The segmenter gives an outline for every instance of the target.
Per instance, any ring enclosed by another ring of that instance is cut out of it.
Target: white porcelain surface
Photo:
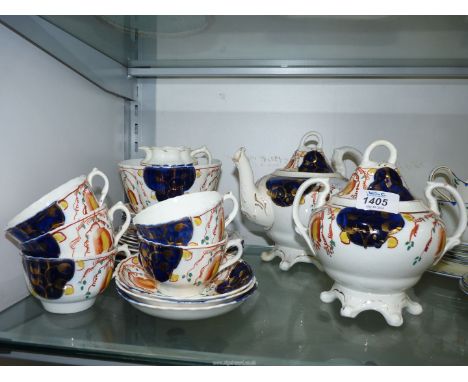
[[[177,165],[196,164],[198,163],[196,157],[201,156],[207,159],[207,163],[211,165],[212,157],[206,146],[203,146],[197,149],[193,150],[187,147],[180,146],[176,147],[172,146],[152,147],[143,146],[138,149],[144,151],[146,155],[144,159],[139,162],[143,165],[160,165],[164,166],[169,165]]]
[[[298,148],[285,168],[276,171],[254,182],[254,177],[250,162],[247,157],[243,147],[234,154],[233,160],[239,172],[240,188],[240,201],[242,213],[251,221],[263,227],[267,235],[274,243],[272,250],[263,253],[261,258],[265,261],[270,261],[277,257],[281,258],[280,269],[288,271],[294,264],[299,262],[312,263],[321,269],[320,264],[315,258],[311,257],[306,245],[294,229],[294,223],[292,217],[292,203],[295,193],[301,182],[307,178],[328,177],[332,186],[331,193],[335,193],[346,184],[346,180],[339,172],[321,173],[299,172],[298,168],[302,165],[306,154],[311,150],[319,152],[323,157],[327,165],[332,171],[334,166],[344,173],[344,166],[343,161],[347,154],[356,160],[360,160],[360,153],[356,150],[348,147],[335,150],[333,165],[328,162],[321,149],[322,145],[322,139],[319,133],[311,131],[302,138]],[[305,195],[301,201],[299,214],[304,224],[309,221],[310,215],[314,209],[318,193],[316,188]],[[275,196],[268,188],[269,182],[278,181],[284,182],[292,182],[279,187]],[[276,201],[276,196],[285,197],[286,203]]]
[[[422,212],[405,212],[400,205],[399,213],[374,215],[368,211],[339,205],[340,197],[334,197],[326,204],[326,197],[330,187],[328,179],[310,179],[301,185],[294,201],[293,216],[297,231],[302,235],[323,266],[325,271],[335,282],[335,286],[329,291],[322,294],[322,301],[330,302],[339,297],[342,304],[341,314],[348,317],[353,317],[361,311],[371,309],[381,312],[389,324],[397,326],[402,324],[401,310],[406,307],[409,313],[418,314],[423,310],[418,304],[411,302],[404,291],[415,285],[426,270],[439,261],[445,252],[460,243],[459,239],[466,225],[466,212],[464,208],[460,210],[458,227],[452,235],[447,237],[445,226],[438,214],[436,198],[432,195],[435,189],[442,189],[450,193],[456,200],[461,201],[461,197],[454,188],[445,184],[429,182],[425,193],[430,205]],[[339,194],[349,202],[348,196],[354,194],[353,187],[365,188],[373,182],[376,169],[394,168],[396,157],[396,150],[390,142],[377,141],[370,145],[364,154],[362,165],[356,169],[356,180],[362,174],[366,174],[365,182],[358,180],[358,184]],[[317,201],[317,210],[313,213],[307,228],[303,224],[298,212],[300,199],[305,189],[316,182],[323,186]],[[369,158],[370,152],[380,144],[390,148],[390,160],[385,163],[374,163]],[[407,201],[405,205],[418,204],[422,202]]]
[[[158,202],[155,192],[148,187],[145,183],[143,175],[144,166],[141,165],[139,159],[131,159],[119,162],[119,171],[124,189],[133,211],[137,213]],[[217,191],[221,173],[221,163],[218,159],[213,159],[211,164],[199,164],[195,165],[196,177],[194,183],[186,193],[191,193],[205,191]]]

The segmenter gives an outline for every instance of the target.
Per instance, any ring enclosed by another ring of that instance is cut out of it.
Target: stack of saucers
[[[131,256],[126,246],[120,247],[116,245],[130,223],[131,217],[127,208],[120,201],[109,210],[103,202],[108,190],[108,181],[106,176],[95,168],[87,177],[81,176],[73,179],[52,191],[22,211],[7,224],[6,236],[16,247],[20,249],[26,283],[32,295],[40,300],[46,310],[53,313],[74,313],[87,309],[93,305],[98,294],[102,293],[108,285],[112,277],[116,252],[122,251]],[[127,218],[118,233],[114,233],[114,212],[121,210]],[[105,183],[101,196],[97,198],[92,187],[92,179],[96,176],[102,177]]]
[[[257,287],[257,282],[251,268],[244,260],[240,260],[217,274],[200,292],[185,298],[165,294],[158,288],[159,284],[156,280],[149,276],[139,262],[138,257],[134,256],[122,261],[118,266],[115,279],[118,293],[135,308],[147,314],[157,317],[176,320],[191,320],[208,318],[227,313],[238,307],[254,293]]]
[[[430,272],[444,276],[455,278],[461,278],[464,274],[468,273],[468,243],[462,243],[447,252],[439,263],[431,268]]]
[[[238,202],[231,193],[222,195],[215,191],[209,191],[184,195],[172,198],[149,207],[135,216],[133,220],[138,232],[139,251],[137,255],[123,261],[119,264],[115,279],[118,293],[133,306],[138,309],[154,316],[171,319],[186,320],[206,318],[226,313],[240,305],[256,291],[256,281],[250,266],[242,259],[243,247],[241,238],[229,238],[225,229],[238,213]],[[224,215],[224,200],[232,200],[234,208],[226,219]]]

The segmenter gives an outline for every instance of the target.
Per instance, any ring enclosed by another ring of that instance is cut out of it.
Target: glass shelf
[[[129,68],[132,75],[138,76],[229,75],[334,75],[417,75],[419,70],[426,75],[446,75],[455,73],[467,75],[468,61],[468,17],[464,16],[199,16],[136,16],[46,16],[45,19]]]
[[[426,273],[410,295],[423,305],[424,311],[420,316],[404,315],[405,323],[398,328],[388,326],[380,314],[370,311],[361,313],[356,319],[342,318],[339,313],[339,303],[325,304],[320,301],[319,293],[332,285],[332,280],[309,264],[297,264],[288,272],[280,271],[277,260],[267,264],[260,260],[260,252],[266,248],[248,247],[245,258],[253,268],[259,283],[258,294],[238,309],[223,316],[201,321],[172,321],[155,318],[139,312],[118,296],[112,283],[91,309],[74,315],[56,315],[45,312],[37,300],[30,296],[0,314],[0,350],[17,350],[75,357],[80,356],[112,361],[143,363],[184,364],[307,365],[319,364],[338,365],[463,365],[467,363],[468,339],[468,297],[460,291],[456,280]]]

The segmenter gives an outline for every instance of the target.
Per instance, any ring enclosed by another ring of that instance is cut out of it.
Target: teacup
[[[225,229],[233,220],[238,212],[238,201],[231,192],[223,195],[215,191],[204,192],[189,194],[170,199],[152,206],[137,214],[133,220],[138,232],[144,239],[163,244],[189,246],[209,245],[221,241],[225,234]],[[226,219],[224,215],[224,203],[227,199],[233,201],[233,209]]]
[[[83,176],[78,177],[71,180],[50,192],[32,204],[21,212],[8,222],[6,229],[7,235],[11,237],[14,241],[24,242],[35,238],[57,228],[68,224],[81,218],[102,206],[104,200],[108,191],[108,180],[104,173],[95,168],[89,173],[87,177]],[[101,176],[104,180],[104,185],[101,195],[96,199],[92,189],[92,181],[95,176]]]
[[[221,162],[214,158],[210,164],[198,164],[186,166],[175,166],[171,169],[168,165],[159,167],[155,166],[145,172],[145,166],[141,165],[139,159],[131,159],[119,162],[119,171],[125,192],[127,196],[133,211],[137,213],[150,206],[164,200],[187,193],[191,193],[205,191],[216,191],[218,187],[221,171]],[[184,178],[183,182],[180,178]]]
[[[458,191],[465,203],[468,203],[468,180],[464,180],[456,175],[449,167],[445,166],[440,166],[433,169],[429,177],[429,181],[433,181],[437,178],[441,177],[445,179],[452,186]],[[437,190],[442,199],[448,201],[453,201],[453,199],[445,194],[441,190]]]
[[[220,272],[235,263],[242,257],[243,249],[241,239],[228,240],[227,236],[220,242],[206,246],[175,246],[159,244],[140,238],[139,261],[147,273],[160,283],[159,290],[168,296],[185,297],[196,295]],[[237,247],[237,254],[226,260],[226,251],[233,247]]]
[[[127,257],[131,255],[126,245],[113,249],[99,257],[67,259],[55,259],[24,256],[22,258],[24,273],[28,289],[33,296],[39,299],[46,310],[53,313],[75,313],[89,308],[94,304],[96,297],[106,289],[112,279],[114,267],[115,255],[119,252],[124,252]]]
[[[191,148],[181,146],[177,147],[170,146],[156,147],[151,147],[143,146],[138,149],[144,151],[146,155],[144,159],[139,162],[143,165],[151,165],[166,166],[181,165],[196,164],[197,162],[196,155],[203,154],[200,156],[206,157],[209,164],[211,163],[212,157],[206,145],[194,150],[189,149]]]
[[[53,258],[83,258],[87,257],[100,256],[109,251],[119,240],[130,224],[131,218],[130,213],[122,202],[118,202],[113,207],[108,210],[105,206],[97,210],[66,226],[58,228],[29,241],[20,244],[21,254],[32,257]],[[114,235],[113,228],[113,216],[116,210],[120,210],[125,213],[126,217],[122,227],[118,233]]]

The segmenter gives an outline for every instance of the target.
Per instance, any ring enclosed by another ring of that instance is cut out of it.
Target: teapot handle
[[[299,216],[299,212],[300,202],[303,195],[307,188],[314,184],[320,184],[324,186],[323,190],[319,192],[316,204],[315,203],[314,209],[317,209],[321,207],[326,203],[326,199],[330,192],[330,187],[329,180],[325,178],[310,178],[303,183],[298,189],[294,199],[293,206],[293,219],[295,224],[295,228],[296,232],[302,236],[305,240],[311,250],[313,255],[317,257],[317,255],[313,247],[313,244],[308,234],[307,229],[302,223]]]
[[[321,134],[315,131],[310,131],[303,136],[300,142],[298,149],[300,151],[307,151],[311,149],[311,148],[316,149],[321,149],[322,147],[322,138]],[[316,141],[315,148],[309,146],[305,144],[309,141]]]
[[[449,167],[445,166],[441,166],[434,168],[431,172],[429,176],[429,181],[433,181],[440,175],[445,175],[449,181],[448,184],[455,186],[454,178],[456,177],[452,170]],[[444,200],[449,202],[453,201],[444,193],[438,190],[437,189],[437,194]]]
[[[348,146],[343,146],[334,150],[332,157],[332,166],[334,170],[344,178],[346,178],[346,169],[343,158],[348,154],[349,159],[357,165],[359,165],[362,161],[362,153],[358,150],[352,147]]]
[[[464,232],[467,227],[467,214],[465,205],[463,199],[455,188],[447,184],[438,182],[428,182],[425,191],[426,198],[428,199],[430,209],[439,215],[439,210],[437,200],[432,193],[434,189],[441,188],[445,189],[448,193],[452,195],[456,202],[458,207],[459,213],[459,219],[456,230],[451,236],[447,238],[445,246],[443,252],[439,258],[433,264],[437,264],[438,262],[446,252],[461,242],[460,237]]]
[[[390,151],[390,155],[387,163],[395,165],[397,157],[397,150],[395,146],[391,142],[384,140],[377,140],[369,145],[366,149],[363,155],[363,158],[361,166],[364,167],[372,167],[377,165],[377,163],[370,160],[370,155],[373,150],[377,147],[382,146],[386,147]]]
[[[206,157],[208,161],[207,164],[211,164],[212,162],[212,156],[210,152],[206,146],[201,146],[200,148],[192,150],[190,154],[192,158],[199,154],[205,154],[201,156],[203,157]]]

